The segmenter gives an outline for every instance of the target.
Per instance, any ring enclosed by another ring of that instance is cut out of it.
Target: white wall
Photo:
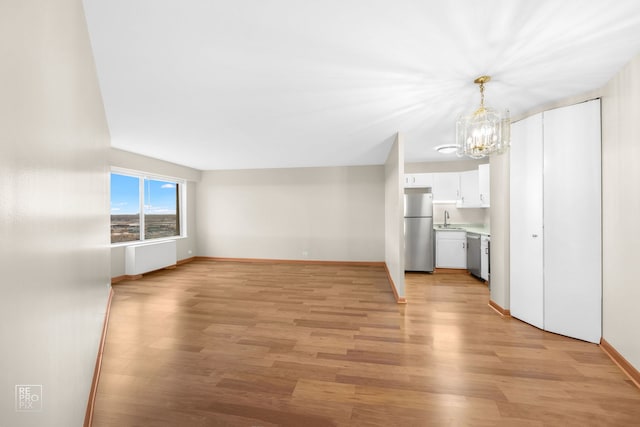
[[[81,0],[18,0],[0,2],[0,51],[2,55],[0,73],[0,286],[0,423],[4,426],[79,426],[83,423],[109,292],[109,221],[107,160],[109,136],[82,7]],[[43,385],[42,412],[16,412],[14,408],[14,386],[21,385]]]
[[[603,338],[608,342],[637,369],[640,370],[640,334],[637,329],[640,324],[640,287],[638,279],[638,266],[640,259],[637,238],[640,234],[640,151],[640,58],[638,55],[627,65],[605,86],[602,99],[603,165],[602,177],[603,181]]]
[[[196,189],[202,173],[198,170],[152,158],[117,149],[111,148],[109,154],[109,165],[127,169],[187,180],[187,204],[186,208],[187,228],[187,237],[176,239],[177,247],[177,259],[182,260],[196,256],[197,227],[196,220]],[[112,246],[111,251],[111,277],[117,277],[125,274],[125,246]]]
[[[197,202],[197,255],[210,257],[348,261],[382,261],[384,257],[384,168],[380,166],[341,167],[210,171],[203,172],[196,194]]]
[[[490,299],[505,310],[510,308],[510,236],[509,232],[510,216],[510,173],[509,152],[502,155],[492,156],[490,161],[491,173],[490,177],[491,181],[490,187],[491,195],[490,222],[491,226],[490,261]]]
[[[401,134],[397,134],[396,138],[392,146],[385,164],[385,182],[384,186],[385,192],[385,261],[387,268],[395,286],[398,297],[405,298],[404,261],[404,148],[404,142]]]
[[[459,172],[477,169],[479,165],[489,163],[488,159],[481,159],[477,160],[473,159],[464,159],[460,160],[431,162],[413,162],[404,164],[404,173],[419,173],[442,172]]]

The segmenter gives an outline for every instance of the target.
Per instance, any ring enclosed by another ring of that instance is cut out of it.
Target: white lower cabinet
[[[486,235],[481,235],[481,271],[480,275],[483,280],[488,281],[489,279],[489,247],[490,237]]]
[[[467,269],[467,261],[466,257],[467,253],[466,246],[466,231],[436,231],[436,268],[442,268]]]

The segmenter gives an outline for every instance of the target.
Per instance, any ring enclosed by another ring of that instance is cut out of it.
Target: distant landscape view
[[[180,235],[179,196],[178,183],[169,181],[159,180],[130,175],[111,173],[111,242],[115,243],[136,241],[170,237]],[[144,216],[145,230],[140,230],[140,211]]]
[[[176,236],[180,234],[178,228],[175,214],[165,214],[167,215],[154,214],[154,215],[145,215],[145,239],[152,239],[164,237]]]
[[[140,236],[140,223],[138,214],[132,215],[115,215],[111,214],[111,242],[114,243],[125,242],[139,240]]]
[[[140,240],[140,222],[138,214],[124,214],[120,215],[111,215],[111,243],[126,242]],[[175,214],[158,214],[154,215],[145,215],[145,240],[179,235],[177,223],[177,219]]]

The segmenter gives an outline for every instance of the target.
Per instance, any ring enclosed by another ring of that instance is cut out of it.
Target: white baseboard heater
[[[125,268],[125,274],[129,276],[134,276],[141,275],[145,273],[176,265],[177,261],[176,240],[167,240],[165,241],[139,244],[126,247]]]

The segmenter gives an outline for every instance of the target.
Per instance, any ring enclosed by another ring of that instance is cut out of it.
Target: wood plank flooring
[[[541,331],[515,319],[499,317],[488,305],[488,286],[466,274],[407,274],[407,305],[396,305],[383,267],[248,263],[197,260],[172,270],[152,273],[139,280],[116,284],[97,395],[93,426],[386,426],[625,426],[640,425],[640,392],[597,346]]]

